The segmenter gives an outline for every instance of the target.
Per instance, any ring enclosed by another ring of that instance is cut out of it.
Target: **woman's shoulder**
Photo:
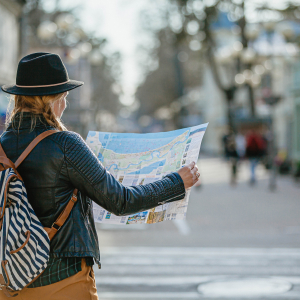
[[[69,145],[81,143],[85,143],[83,139],[80,134],[77,133],[72,131],[60,131],[50,136],[51,139],[55,142],[61,145],[61,146],[68,147]]]
[[[81,138],[81,135],[75,132],[67,130],[63,131],[59,131],[56,133],[54,134],[59,136],[61,136],[59,137],[74,139],[75,137],[75,139],[79,137]]]
[[[81,135],[75,132],[71,131],[62,131],[53,135],[57,141],[60,140],[62,144],[64,151],[65,157],[70,161],[76,162],[77,164],[78,160],[82,161],[82,157],[85,157],[86,159],[91,158],[95,159],[98,161],[95,155],[91,149],[88,145],[83,139]]]

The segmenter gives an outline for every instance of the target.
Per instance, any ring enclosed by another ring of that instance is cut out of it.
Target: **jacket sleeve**
[[[162,179],[152,183],[137,186],[125,187],[114,178],[105,168],[82,138],[77,133],[71,133],[66,141],[65,148],[65,160],[67,165],[68,175],[73,186],[85,194],[96,203],[107,210],[119,216],[131,214],[146,210],[165,203],[183,199],[185,196],[185,190],[183,181],[177,172],[171,173],[167,175]]]

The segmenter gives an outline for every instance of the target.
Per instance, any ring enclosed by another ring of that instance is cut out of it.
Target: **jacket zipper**
[[[185,192],[181,194],[168,199],[169,200],[166,200],[162,202],[159,202],[157,203],[162,205],[173,199],[181,196],[186,194],[186,192]]]

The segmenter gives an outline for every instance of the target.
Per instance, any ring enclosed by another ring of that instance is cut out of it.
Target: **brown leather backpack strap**
[[[14,163],[9,159],[5,156],[0,156],[0,162],[3,166],[0,165],[0,171],[3,171],[9,168],[12,168],[15,172],[16,173],[18,178],[21,180],[23,180],[21,176],[18,172],[16,168]]]
[[[8,261],[6,260],[5,260],[1,262],[2,269],[4,270],[6,277],[8,281],[7,283],[6,283],[4,278],[2,274],[0,276],[0,283],[2,291],[5,295],[5,296],[9,298],[11,297],[15,297],[18,293],[17,293],[9,287],[9,283],[10,283],[8,274],[5,265],[6,267],[6,265]]]
[[[0,141],[0,157],[2,157],[7,158],[6,154],[3,149]],[[3,168],[0,164],[0,171],[2,171],[6,169],[4,166]]]
[[[44,227],[44,228],[48,234],[48,235],[51,241],[52,239],[57,232],[63,225],[67,219],[70,214],[73,207],[77,201],[77,194],[78,190],[76,189],[75,189],[70,200],[67,205],[57,219],[53,224],[51,228]]]
[[[0,163],[3,164],[4,167],[2,168],[1,166],[1,171],[2,171],[8,168],[13,168],[16,173],[16,171],[15,164],[9,159],[5,156],[0,156]]]
[[[20,156],[15,163],[15,167],[18,168],[18,167],[29,154],[39,142],[48,136],[53,134],[59,131],[53,130],[49,130],[42,133],[35,138],[23,152]],[[1,149],[0,151],[1,153]]]

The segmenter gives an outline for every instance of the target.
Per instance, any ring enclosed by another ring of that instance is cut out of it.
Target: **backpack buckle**
[[[74,192],[71,198],[71,201],[74,203],[78,202],[77,201],[77,195],[75,195]],[[74,199],[73,200],[73,198],[74,198]]]
[[[3,290],[5,288],[12,290],[10,291],[15,291],[6,284],[2,284],[4,283],[0,284],[0,290]]]
[[[52,225],[52,227],[58,231],[60,230],[61,226],[59,226],[54,222]]]

